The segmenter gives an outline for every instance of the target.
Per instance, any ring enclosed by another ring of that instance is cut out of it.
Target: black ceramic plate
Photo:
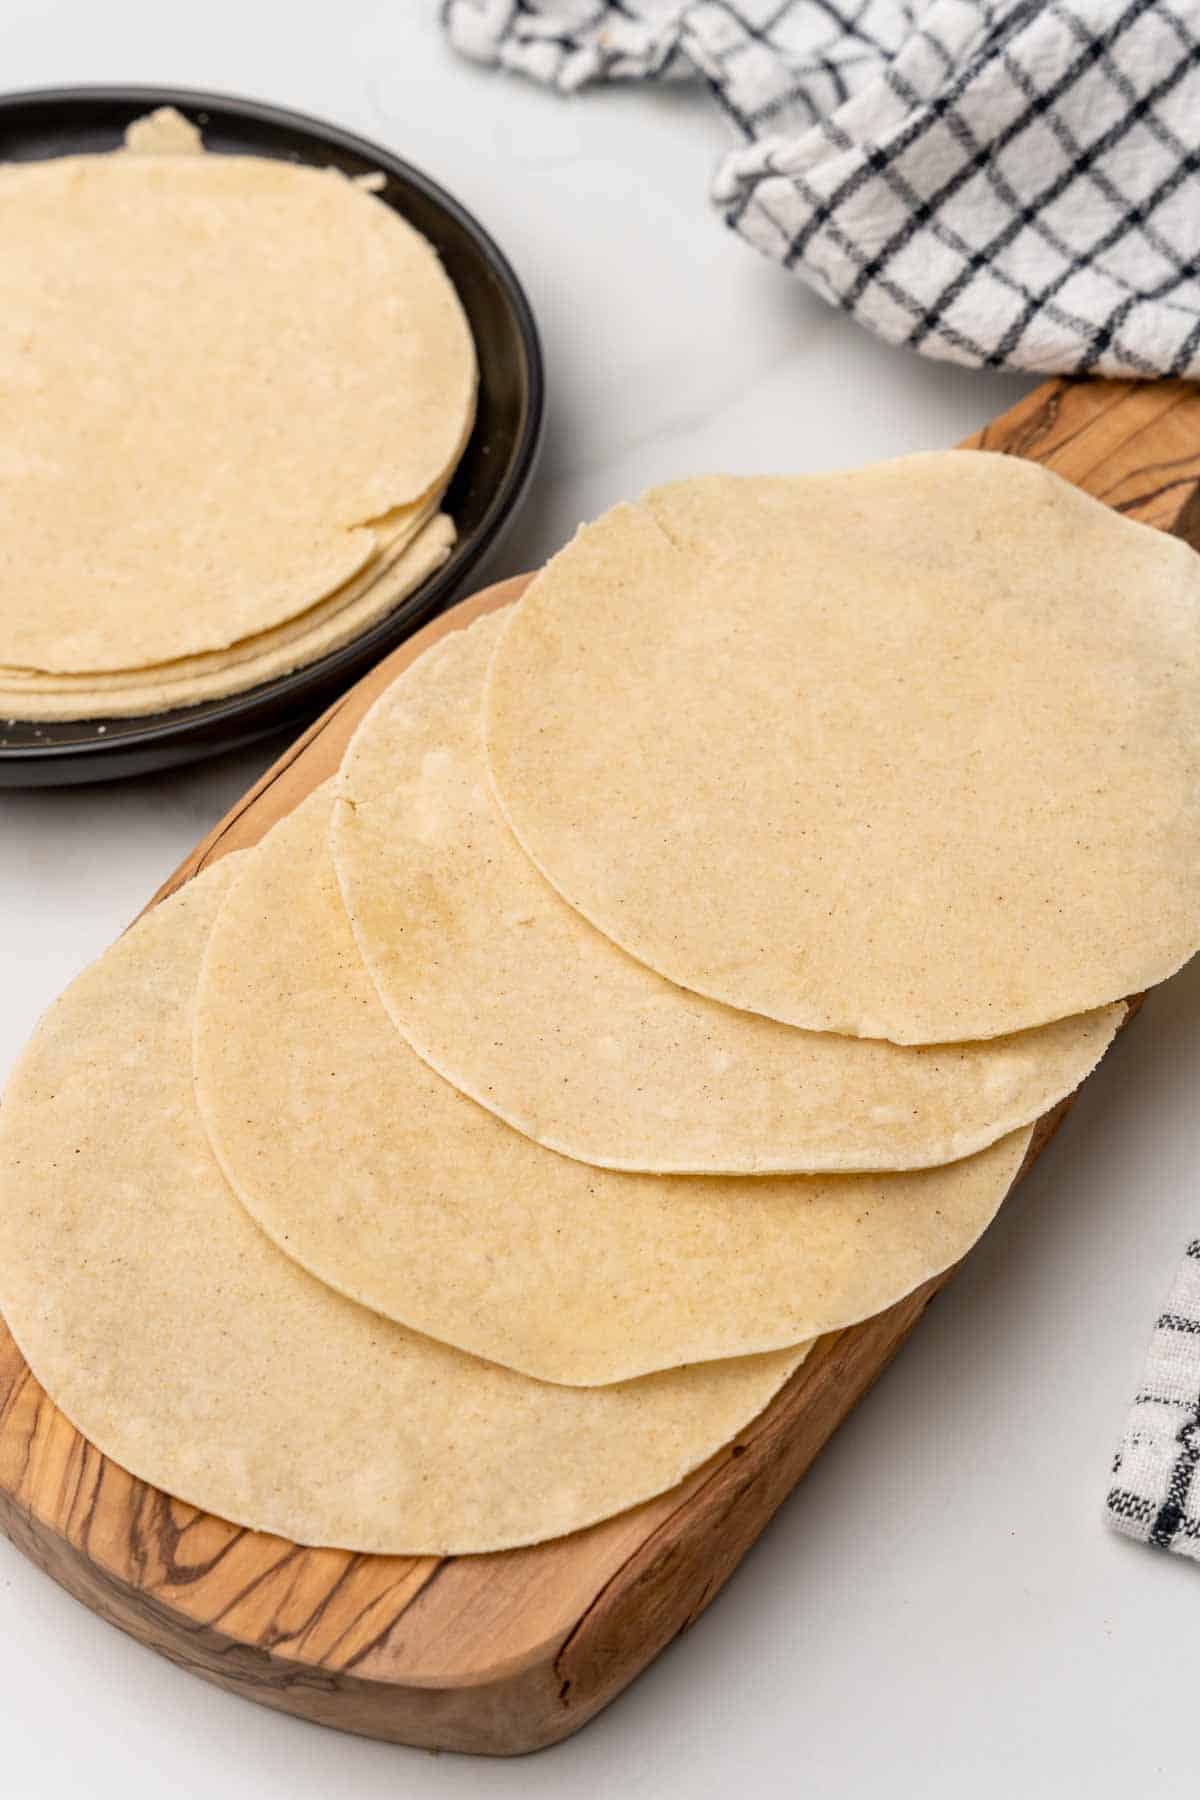
[[[242,694],[148,717],[72,723],[0,723],[0,786],[60,785],[138,774],[207,756],[305,722],[448,601],[496,538],[521,497],[534,461],[542,416],[543,374],[537,331],[526,297],[505,257],[475,219],[429,178],[382,148],[307,117],[254,102],[195,91],[132,87],[49,90],[0,97],[0,161],[38,160],[64,154],[107,151],[118,145],[129,122],[159,105],[173,105],[201,126],[209,151],[258,155],[339,168],[351,174],[380,171],[386,180],[379,197],[409,220],[435,246],[466,310],[477,347],[480,377],[477,420],[444,503],[458,528],[458,542],[447,564],[388,615],[348,645],[297,671]]]

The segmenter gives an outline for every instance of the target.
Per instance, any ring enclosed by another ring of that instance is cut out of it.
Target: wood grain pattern
[[[553,1743],[585,1723],[702,1612],[829,1436],[905,1340],[945,1275],[871,1321],[825,1338],[764,1414],[682,1485],[641,1507],[566,1539],[499,1555],[448,1559],[367,1557],[303,1548],[201,1514],[129,1477],[77,1435],[33,1379],[10,1336],[0,1327],[0,1525],[27,1555],[96,1612],[178,1663],[231,1691],[305,1718],[397,1742],[478,1752],[517,1753]],[[1200,393],[1184,384],[1048,383],[969,442],[1042,461],[1124,512],[1200,542]],[[352,729],[375,696],[430,641],[521,592],[519,579],[503,583],[434,622],[339,701],[284,755],[159,891],[158,900],[219,856],[251,844],[335,769]],[[1065,1104],[1040,1123],[1027,1163],[1038,1153],[1066,1109]]]

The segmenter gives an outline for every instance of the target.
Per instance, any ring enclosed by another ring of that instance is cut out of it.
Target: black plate
[[[313,119],[252,101],[184,89],[98,87],[39,91],[0,97],[0,161],[38,160],[64,154],[107,151],[119,144],[130,121],[158,106],[173,105],[202,127],[207,148],[336,167],[352,175],[380,170],[387,179],[379,197],[409,220],[435,246],[465,308],[475,340],[481,373],[475,428],[444,501],[459,530],[458,542],[446,565],[383,619],[349,644],[302,669],[230,698],[136,719],[33,724],[0,720],[0,787],[60,785],[139,774],[211,755],[305,722],[446,603],[492,544],[522,496],[535,458],[543,407],[543,369],[537,330],[527,299],[506,258],[476,220],[428,177],[382,148]]]

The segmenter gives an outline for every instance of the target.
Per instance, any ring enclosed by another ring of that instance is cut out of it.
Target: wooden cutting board
[[[730,1445],[673,1491],[587,1531],[537,1547],[477,1558],[374,1557],[311,1549],[233,1527],[148,1487],[99,1455],[54,1408],[0,1325],[0,1524],[18,1547],[93,1610],[175,1661],[234,1693],[319,1722],[405,1744],[511,1754],[551,1744],[585,1724],[705,1608],[829,1436],[912,1330],[944,1275],[874,1320],[824,1338],[773,1404]],[[1200,391],[1181,384],[1057,383],[1045,385],[969,443],[1042,461],[1123,512],[1189,538],[1200,549]],[[354,726],[384,686],[432,640],[519,595],[526,577],[501,583],[432,623],[341,699],[276,763],[154,897],[159,900],[216,858],[251,844],[335,770]],[[1027,1164],[1048,1140],[1065,1107],[1040,1125]]]

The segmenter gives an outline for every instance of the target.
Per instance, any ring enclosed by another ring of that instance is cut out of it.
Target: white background
[[[530,1760],[484,1763],[369,1744],[282,1718],[208,1688],[103,1625],[0,1541],[0,1792],[9,1800],[80,1796],[433,1797],[847,1797],[1194,1796],[1200,1570],[1112,1537],[1100,1517],[1111,1455],[1173,1263],[1200,1221],[1196,1192],[1199,966],[1160,992],[1087,1090],[1068,1125],[896,1363],[829,1447],[701,1624],[577,1739]],[[569,102],[457,62],[441,44],[431,6],[406,0],[209,0],[186,6],[155,0],[1,0],[0,83],[162,82],[237,90],[323,115],[391,146],[448,184],[497,234],[527,284],[544,331],[551,397],[545,456],[523,515],[489,572],[496,577],[539,562],[583,519],[655,480],[709,470],[802,471],[951,443],[1014,401],[1028,384],[927,363],[876,344],[726,232],[706,210],[706,178],[727,134],[703,93],[598,92]],[[182,774],[59,795],[0,794],[0,1073],[7,1068],[44,1005],[114,934],[275,753],[265,747]]]

